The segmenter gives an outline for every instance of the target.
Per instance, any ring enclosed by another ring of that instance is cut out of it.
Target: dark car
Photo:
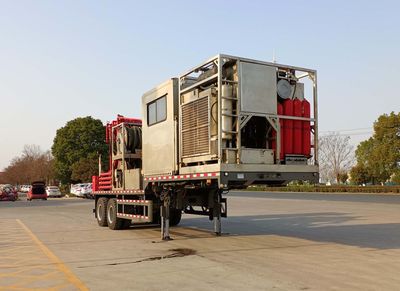
[[[5,185],[0,185],[0,201],[14,201],[18,199],[18,193],[12,185],[8,184],[3,184]]]
[[[47,196],[45,182],[41,181],[37,181],[32,183],[30,188],[27,194],[27,200],[30,201],[33,199],[38,199],[47,200]]]

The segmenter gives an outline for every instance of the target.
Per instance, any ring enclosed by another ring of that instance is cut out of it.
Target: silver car
[[[61,197],[62,195],[60,190],[59,187],[55,186],[48,186],[47,185],[46,190],[47,197]]]
[[[78,197],[85,198],[92,198],[92,184],[90,183],[81,183],[79,184],[71,185],[71,194],[73,194]]]

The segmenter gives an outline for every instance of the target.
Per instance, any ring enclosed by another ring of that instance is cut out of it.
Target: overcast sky
[[[118,113],[126,116],[141,117],[140,97],[143,93],[162,81],[180,74],[215,54],[224,53],[263,60],[272,61],[273,50],[279,63],[308,67],[318,70],[320,132],[338,131],[351,134],[354,143],[369,137],[372,125],[379,115],[393,111],[398,112],[400,105],[399,75],[400,61],[400,22],[398,1],[297,1],[140,1],[49,1],[0,0],[0,170],[8,165],[11,159],[20,154],[25,144],[38,144],[45,150],[50,149],[57,129],[68,121],[77,117],[90,115],[103,121],[112,120]]]

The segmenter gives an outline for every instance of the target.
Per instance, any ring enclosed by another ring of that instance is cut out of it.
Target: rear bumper
[[[312,184],[318,183],[319,179],[319,172],[220,172],[220,186],[227,188],[240,188],[255,184],[278,185],[282,185],[297,180],[308,181]]]
[[[18,196],[14,196],[10,195],[11,196],[2,196],[0,197],[0,201],[14,201],[18,199]]]

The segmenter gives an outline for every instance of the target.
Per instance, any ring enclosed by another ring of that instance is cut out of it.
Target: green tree
[[[374,175],[380,182],[384,182],[390,179],[393,174],[398,170],[397,163],[400,159],[400,113],[396,114],[392,111],[390,115],[385,114],[380,116],[374,124],[374,133],[373,138],[375,142],[371,157],[375,165],[375,171]]]
[[[358,185],[365,184],[371,181],[371,177],[366,168],[361,164],[357,164],[357,165],[353,167],[350,171],[350,178],[351,182]]]
[[[376,183],[381,182],[385,182],[391,179],[395,181],[400,180],[400,174],[398,164],[400,161],[400,113],[396,114],[392,112],[389,114],[384,114],[379,116],[378,120],[374,122],[374,135],[369,139],[360,143],[356,151],[357,162],[357,166],[361,166],[370,182]]]
[[[54,163],[57,176],[62,183],[68,183],[76,181],[82,181],[83,176],[87,182],[87,176],[82,175],[90,169],[97,168],[97,159],[92,158],[100,154],[101,154],[105,162],[107,158],[108,148],[105,142],[105,130],[101,120],[92,118],[91,115],[87,117],[80,117],[70,121],[63,127],[57,130],[52,147],[52,153],[55,159]],[[74,173],[74,177],[72,177],[73,171]]]
[[[71,174],[71,178],[73,181],[82,182],[87,182],[91,181],[91,177],[98,174],[98,158],[95,154],[91,154],[87,157],[83,157],[77,162],[73,164],[71,168],[72,172]]]
[[[376,180],[377,172],[375,167],[375,163],[371,160],[371,156],[372,156],[375,144],[375,141],[372,137],[367,140],[360,143],[357,147],[355,153],[357,161],[357,165],[351,170],[351,174],[352,181],[358,184],[364,184],[369,182],[373,182]]]
[[[345,184],[347,181],[349,177],[347,172],[341,172],[339,173],[337,178],[340,183]]]

